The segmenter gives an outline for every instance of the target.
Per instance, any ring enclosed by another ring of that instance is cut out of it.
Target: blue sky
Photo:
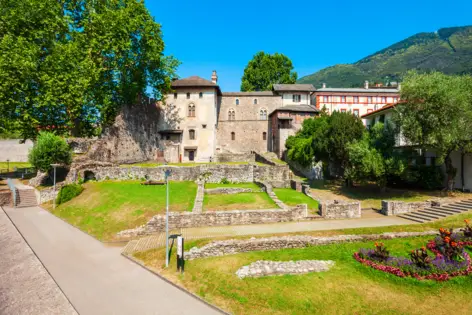
[[[183,63],[178,70],[178,76],[183,77],[197,75],[209,80],[212,70],[217,70],[222,91],[240,91],[240,80],[246,65],[253,55],[259,51],[271,53],[280,52],[291,58],[299,77],[310,74],[325,67],[339,63],[351,63],[407,37],[420,32],[433,32],[442,27],[472,25],[472,0],[411,0],[373,1],[351,0],[271,1],[245,0],[233,1],[147,0],[146,5],[150,10],[156,21],[162,25],[167,54],[172,54]]]

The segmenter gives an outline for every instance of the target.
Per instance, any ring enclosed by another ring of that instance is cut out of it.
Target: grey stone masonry
[[[338,200],[328,200],[330,201],[325,201],[321,203],[321,216],[326,219],[344,219],[361,218],[361,206],[360,202],[349,202]]]
[[[328,271],[335,264],[334,261],[328,260],[329,261],[315,260],[285,261],[268,261],[260,260],[246,266],[244,266],[237,270],[236,275],[241,279],[248,277],[259,277],[275,275],[280,275],[291,274],[289,275],[305,274],[311,272],[321,272]]]
[[[255,192],[250,188],[249,188],[229,187],[220,187],[222,188],[205,189],[205,193],[208,194],[231,194],[246,193],[250,193]]]
[[[219,241],[214,241],[207,244],[200,248],[194,247],[185,253],[185,259],[190,260],[201,258],[229,255],[246,252],[286,249],[295,248],[302,248],[311,246],[324,245],[349,242],[358,242],[385,239],[404,238],[420,236],[437,235],[438,231],[427,231],[425,232],[402,232],[375,234],[353,235],[340,235],[324,237],[318,237],[302,235],[261,238],[254,238],[242,240],[238,239]]]
[[[391,201],[382,201],[382,206],[381,213],[385,215],[390,216],[406,213],[422,210],[427,207],[432,207],[432,201],[416,202]]]
[[[203,208],[204,192],[205,191],[204,186],[205,183],[201,181],[200,181],[196,183],[198,184],[197,189],[196,197],[194,202],[194,206],[192,210],[192,213],[201,213]]]
[[[262,183],[257,183],[258,185],[262,187],[262,188],[277,205],[279,207],[283,209],[290,209],[290,207],[285,204],[280,200],[278,198],[274,192],[273,193],[273,189],[272,184],[271,184],[267,182],[260,182]]]
[[[292,208],[288,210],[244,210],[222,211],[211,211],[199,213],[187,212],[169,212],[169,229],[186,228],[208,226],[216,226],[239,225],[256,224],[271,223],[286,222],[302,220],[307,217],[307,206],[303,204]],[[137,228],[123,231],[116,234],[120,237],[125,237],[145,235],[165,231],[166,215],[156,215],[146,224]]]

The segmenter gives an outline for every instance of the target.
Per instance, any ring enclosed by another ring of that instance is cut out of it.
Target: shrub
[[[426,249],[427,248],[423,247],[421,249],[417,249],[412,251],[410,254],[411,261],[417,266],[421,268],[428,268],[431,264],[432,259],[431,258],[428,254]]]
[[[57,163],[58,164],[69,165],[72,160],[72,154],[70,148],[64,139],[49,132],[40,132],[38,137],[34,146],[30,151],[28,157],[29,162],[37,169],[44,172],[48,171],[52,168],[51,164]]]
[[[472,228],[469,224],[470,221],[466,219],[465,221],[464,219],[464,221],[466,225],[467,226],[463,229],[461,229],[461,230],[466,238],[472,238]]]
[[[56,200],[57,204],[61,204],[66,202],[72,199],[77,196],[82,192],[84,188],[81,185],[77,184],[69,184],[71,185],[66,185],[61,188],[58,195]]]
[[[229,184],[232,183],[225,177],[221,179],[220,184],[226,184],[224,185]]]

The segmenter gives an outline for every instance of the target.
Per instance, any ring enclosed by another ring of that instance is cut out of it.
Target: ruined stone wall
[[[227,187],[223,187],[221,188],[205,189],[205,193],[209,195],[218,194],[231,194],[246,193],[250,193],[254,192],[253,189],[249,188],[228,187]]]
[[[179,212],[173,212],[169,213],[169,229],[186,228],[208,226],[218,226],[241,225],[286,222],[302,220],[307,217],[307,207],[304,203],[288,210],[244,210],[222,211],[210,211],[201,213]],[[164,231],[166,223],[166,215],[156,215],[146,224],[135,229],[127,230],[118,233],[118,237],[124,237],[145,235]]]
[[[382,201],[382,206],[381,213],[385,215],[389,216],[412,212],[422,210],[427,207],[432,207],[432,201],[418,202],[414,202],[392,201]]]
[[[326,219],[344,219],[361,218],[361,206],[360,202],[348,202],[337,200],[329,200],[322,203],[320,208],[321,212],[321,216]]]
[[[276,188],[289,187],[289,181],[291,178],[291,172],[288,165],[258,165],[254,167],[254,181],[263,182],[269,182]],[[275,183],[280,181],[280,184]]]
[[[255,162],[256,159],[255,154],[248,152],[250,153],[220,153],[216,154],[215,159],[216,160],[212,162]]]

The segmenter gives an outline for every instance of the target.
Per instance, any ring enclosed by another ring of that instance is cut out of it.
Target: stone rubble
[[[288,274],[293,275],[300,274],[304,274],[312,272],[321,272],[328,271],[336,262],[329,260],[325,261],[321,260],[311,260],[289,261],[284,262],[282,261],[270,261],[260,260],[248,265],[244,266],[237,270],[236,275],[241,279],[248,277],[261,277],[273,275],[283,275]]]

